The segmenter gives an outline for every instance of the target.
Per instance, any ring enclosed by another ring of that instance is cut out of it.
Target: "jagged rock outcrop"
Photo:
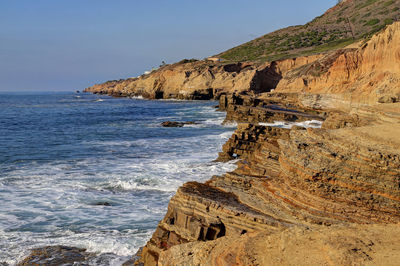
[[[275,142],[276,143],[278,139],[284,139],[288,138],[289,130],[273,127],[269,127],[244,123],[239,124],[237,129],[228,141],[223,145],[222,150],[219,154],[217,161],[228,161],[234,159],[246,159],[253,154],[254,151],[263,143],[267,142],[271,143]]]

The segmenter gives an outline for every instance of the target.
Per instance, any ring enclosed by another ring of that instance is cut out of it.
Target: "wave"
[[[97,254],[97,256],[89,261],[89,265],[99,265],[99,261],[103,265],[121,265],[140,249],[152,235],[152,229],[140,230],[113,230],[105,231],[93,230],[90,232],[79,233],[69,230],[58,230],[53,232],[36,234],[28,234],[21,232],[7,232],[0,229],[0,238],[8,239],[7,246],[0,245],[0,261],[5,262],[11,265],[14,265],[29,255],[30,251],[26,249],[26,246],[43,247],[41,246],[62,245],[82,248],[86,248],[88,252]]]
[[[140,100],[144,99],[144,97],[140,95],[138,96],[130,96],[131,99],[135,99]]]
[[[89,104],[93,112],[85,116],[85,123],[64,134],[58,139],[52,135],[49,141],[25,150],[28,155],[22,157],[18,152],[7,163],[2,165],[3,174],[0,178],[0,201],[5,203],[0,210],[0,260],[12,264],[24,258],[32,247],[60,244],[87,248],[91,252],[99,253],[98,257],[108,265],[116,263],[127,255],[133,255],[138,247],[143,246],[164,214],[170,198],[179,186],[188,181],[205,181],[214,176],[236,169],[234,162],[224,163],[212,163],[223,144],[231,135],[234,128],[230,126],[221,126],[225,113],[216,112],[213,107],[196,104],[192,102],[175,104],[146,101],[140,102],[129,101],[123,104],[118,100],[106,98],[108,105]],[[200,121],[199,129],[188,128],[176,130],[161,128],[160,123],[168,117],[180,121]],[[78,103],[76,108],[83,113],[88,108]],[[75,101],[96,100],[82,95],[82,99],[72,99]],[[104,122],[99,124],[97,112]],[[57,120],[68,116],[63,113]],[[47,152],[48,157],[41,156]],[[63,125],[71,122],[67,120]],[[42,135],[48,134],[45,130]]]

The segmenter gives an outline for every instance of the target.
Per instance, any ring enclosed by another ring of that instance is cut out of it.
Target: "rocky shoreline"
[[[219,265],[218,260],[230,265],[231,261],[227,257],[231,249],[236,249],[245,235],[257,235],[272,236],[288,230],[306,230],[312,234],[320,229],[334,234],[348,226],[358,224],[396,224],[400,222],[399,202],[400,152],[400,142],[396,138],[395,132],[400,132],[400,117],[392,118],[393,113],[388,114],[384,108],[395,108],[400,115],[400,108],[396,103],[375,107],[381,112],[378,117],[369,107],[356,114],[325,110],[318,116],[302,111],[303,116],[296,117],[301,121],[311,116],[326,121],[320,129],[297,127],[289,129],[258,125],[256,119],[251,119],[252,123],[240,123],[236,131],[224,146],[218,160],[241,159],[236,170],[221,176],[214,176],[204,184],[195,182],[186,183],[180,188],[170,202],[166,216],[160,223],[155,233],[141,253],[140,260],[145,265],[176,265],[177,261],[185,265],[193,265],[194,261],[201,261],[200,265]],[[231,117],[241,118],[243,107],[253,108],[246,105],[236,108],[225,104],[226,100],[221,98],[220,106],[237,113]],[[215,257],[214,245],[222,241],[226,254],[220,254],[212,260],[202,259]],[[392,136],[390,141],[378,137],[381,131],[388,131],[388,135]],[[231,254],[244,265],[249,265],[241,260],[249,254]],[[281,119],[281,107],[270,119]],[[263,257],[259,254],[252,265],[266,265],[257,260]],[[253,113],[254,117],[260,117],[260,113]],[[399,226],[394,226],[392,230],[400,230]],[[186,257],[183,250],[192,255]],[[393,119],[389,125],[386,119]],[[248,110],[247,116],[253,114]]]
[[[126,97],[141,96],[151,99],[219,99],[219,110],[227,111],[226,121],[239,122],[238,128],[224,146],[217,160],[241,159],[236,170],[221,176],[214,176],[205,183],[189,182],[180,187],[170,202],[165,216],[146,245],[137,256],[124,265],[294,265],[327,264],[331,265],[368,264],[395,265],[399,258],[400,250],[397,235],[400,231],[400,141],[398,137],[400,128],[400,23],[395,23],[356,48],[347,49],[324,54],[263,64],[248,63],[218,64],[207,62],[183,62],[164,67],[152,74],[133,79],[109,82],[88,88],[87,92]],[[278,121],[299,122],[308,120],[324,121],[321,128],[306,128],[297,125],[290,129],[266,126],[261,123]]]

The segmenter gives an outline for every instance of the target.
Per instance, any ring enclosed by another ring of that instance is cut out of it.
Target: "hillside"
[[[236,47],[222,53],[217,56],[229,61],[270,61],[307,55],[344,47],[354,42],[371,36],[389,24],[400,19],[400,0],[344,0],[310,22],[304,25],[290,27],[278,30]]]

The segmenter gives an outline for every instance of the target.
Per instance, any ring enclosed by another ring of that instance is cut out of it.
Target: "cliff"
[[[307,229],[320,226],[334,234],[327,226],[350,224],[390,223],[395,224],[400,222],[400,151],[400,142],[396,136],[400,130],[400,115],[393,118],[393,111],[400,114],[400,108],[396,103],[389,110],[377,106],[369,115],[362,113],[363,122],[369,124],[361,126],[355,122],[355,118],[344,114],[344,119],[349,123],[329,124],[322,129],[307,129],[296,127],[290,130],[260,126],[243,125],[239,127],[230,140],[234,149],[240,136],[244,136],[244,142],[239,145],[243,159],[234,172],[219,176],[215,176],[204,184],[193,182],[183,185],[170,202],[167,213],[143,251],[143,261],[151,266],[162,256],[170,256],[163,252],[174,246],[192,242],[198,243],[177,248],[170,252],[181,252],[186,249],[190,253],[199,252],[197,246],[211,251],[206,257],[220,256],[211,247],[220,243],[227,249],[241,249],[235,240],[245,234],[261,234],[266,237],[291,228]],[[229,257],[218,258],[229,265]],[[215,242],[216,238],[231,238],[220,242]],[[167,265],[175,265],[170,257]],[[257,252],[262,253],[261,244]],[[372,122],[366,122],[367,115]]]
[[[225,65],[206,61],[186,62],[184,59],[182,62],[165,66],[149,74],[138,77],[125,80],[111,81],[88,88],[84,91],[105,94],[116,96],[141,96],[151,99],[167,99],[171,98],[197,100],[199,99],[207,100],[215,98],[222,92],[235,91],[244,91],[254,87],[252,83],[258,69],[258,65],[251,63],[242,63]]]
[[[275,88],[284,73],[295,67],[299,67],[303,65],[311,62],[320,57],[319,55],[304,58],[284,60],[279,63],[279,67],[276,62],[263,64],[248,62],[237,63],[233,64],[219,63],[208,61],[194,61],[184,60],[178,63],[165,66],[148,74],[135,78],[120,80],[110,81],[87,88],[83,91],[93,93],[106,94],[119,97],[131,97],[140,96],[150,99],[168,99],[173,98],[177,99],[200,100],[218,99],[221,94],[239,92],[252,92],[256,93],[267,92]]]
[[[148,265],[174,265],[178,264],[189,265],[275,265],[279,260],[288,264],[313,263],[346,265],[349,261],[363,263],[390,263],[399,251],[396,240],[386,233],[379,235],[386,228],[398,232],[400,220],[400,142],[397,136],[400,131],[400,106],[396,98],[390,98],[389,103],[381,103],[383,95],[397,95],[398,89],[399,43],[400,24],[394,24],[358,48],[347,49],[316,57],[310,63],[300,63],[298,67],[295,61],[283,60],[267,66],[283,76],[273,93],[265,93],[257,96],[233,94],[220,96],[220,109],[227,110],[227,117],[237,121],[244,121],[225,145],[220,155],[221,160],[241,158],[235,171],[221,176],[215,176],[205,183],[190,182],[183,185],[171,200],[166,215],[141,253],[141,261]],[[304,128],[297,126],[290,129],[262,126],[259,122],[278,120],[301,121],[312,119],[326,120],[321,128]],[[305,257],[304,252],[308,247],[320,248],[320,244],[324,246],[324,250]],[[343,105],[343,102],[351,102],[347,109],[332,109]],[[375,224],[394,224],[390,226],[379,226]],[[313,75],[318,69],[321,75]],[[302,82],[306,76],[308,82]]]
[[[276,91],[283,92],[298,92],[318,94],[336,94],[344,100],[350,102],[355,102],[367,104],[373,104],[379,102],[395,102],[400,100],[400,23],[394,23],[386,28],[382,33],[373,36],[368,42],[360,44],[360,48],[342,50],[330,53],[313,62],[300,67],[291,69],[282,79],[276,87]]]
[[[282,60],[262,64],[254,63],[240,63],[234,64],[214,63],[207,61],[183,62],[166,66],[147,75],[126,80],[112,81],[90,87],[84,90],[88,92],[107,94],[115,96],[141,96],[152,99],[166,99],[170,98],[187,99],[219,99],[221,95],[235,93],[251,93],[256,94],[270,92],[289,94],[294,93],[304,98],[297,100],[299,106],[311,108],[352,108],[353,105],[396,102],[400,100],[400,22],[388,26],[385,30],[375,35],[371,39],[351,48],[347,48],[316,55]]]

